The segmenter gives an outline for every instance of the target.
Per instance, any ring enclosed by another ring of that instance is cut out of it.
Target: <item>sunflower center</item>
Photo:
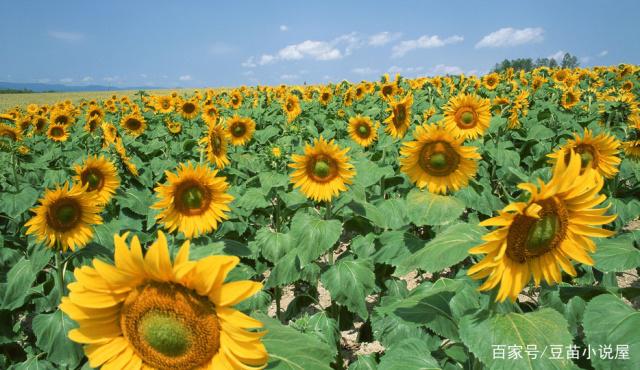
[[[506,255],[511,259],[517,262],[522,263],[529,259],[537,257],[549,252],[559,246],[565,237],[568,223],[568,212],[564,205],[559,200],[554,197],[538,201],[535,204],[541,207],[538,213],[539,218],[532,217],[522,214],[516,215],[508,231]]]
[[[330,173],[331,169],[329,162],[326,160],[320,160],[315,163],[313,170],[314,173],[317,177],[325,179]]]
[[[190,103],[185,103],[183,106],[183,112],[189,114],[194,112],[196,107],[195,106],[194,104]]]
[[[47,218],[49,226],[56,231],[63,232],[72,229],[77,224],[81,217],[81,210],[80,206],[74,198],[62,198],[55,202],[50,206],[50,210],[47,214]]]
[[[453,172],[458,168],[460,160],[460,156],[449,143],[442,141],[424,143],[419,160],[420,167],[431,176],[447,176]]]
[[[456,121],[459,127],[466,129],[476,126],[476,115],[474,111],[469,108],[460,109],[456,115]]]
[[[128,120],[127,120],[126,124],[127,128],[131,129],[132,130],[136,130],[140,128],[141,127],[141,123],[139,120],[132,118]]]
[[[55,121],[54,122],[58,124],[63,124],[63,125],[67,123],[68,121],[68,117],[63,115],[56,117]]]
[[[212,302],[181,285],[170,283],[151,282],[132,291],[123,303],[120,313],[120,325],[125,338],[145,364],[151,367],[161,369],[189,369],[198,367],[210,361],[220,348],[220,325]]]
[[[219,135],[213,133],[210,138],[210,142],[212,147],[212,151],[217,155],[221,153],[222,149],[222,141]]]
[[[100,190],[102,187],[104,182],[104,178],[102,174],[98,170],[90,169],[83,172],[81,176],[81,180],[83,185],[88,183],[88,191]]]
[[[397,106],[397,118],[398,124],[402,124],[406,118],[406,110],[405,106],[401,104]]]
[[[461,116],[461,120],[464,124],[468,125],[472,123],[474,118],[473,113],[469,112],[464,112]]]
[[[50,131],[50,135],[55,138],[58,138],[64,136],[64,130],[60,127],[52,127]]]
[[[198,209],[202,207],[205,196],[203,189],[198,185],[193,185],[182,192],[182,201],[185,207],[191,210]]]
[[[245,134],[246,130],[245,126],[242,124],[235,124],[233,127],[232,132],[235,137],[241,137]]]
[[[142,317],[138,328],[141,336],[151,347],[166,356],[174,357],[183,354],[188,348],[190,344],[190,334],[188,328],[179,320],[173,316],[161,311],[149,311]]]
[[[367,124],[363,124],[359,125],[357,130],[359,135],[360,136],[364,138],[368,137],[370,133],[370,129]]]

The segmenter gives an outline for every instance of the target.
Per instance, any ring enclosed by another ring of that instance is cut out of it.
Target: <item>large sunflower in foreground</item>
[[[221,124],[209,123],[207,136],[201,139],[200,143],[206,143],[207,149],[206,148],[208,161],[216,165],[217,168],[221,169],[230,163],[227,155],[228,143],[227,132]]]
[[[243,117],[235,116],[226,121],[227,131],[227,135],[230,139],[232,145],[237,146],[243,145],[249,141],[252,137],[255,131],[256,124],[254,120],[248,117]]]
[[[145,369],[243,369],[262,369],[269,357],[261,340],[267,331],[250,331],[246,329],[262,328],[264,324],[231,307],[259,292],[262,287],[260,283],[248,280],[227,282],[227,275],[240,262],[236,256],[209,256],[196,261],[189,261],[190,244],[187,240],[179,250],[172,263],[165,235],[160,231],[157,239],[143,256],[141,243],[135,235],[128,247],[126,237],[115,235],[114,265],[93,259],[93,265],[76,268],[74,272],[76,282],[69,285],[70,294],[62,299],[60,309],[78,323],[78,328],[69,331],[68,336],[72,341],[83,344],[90,366],[95,368],[140,370]]]
[[[620,146],[620,142],[612,135],[604,133],[594,136],[590,130],[585,128],[583,137],[578,136],[578,134],[574,132],[574,139],[569,139],[562,149],[571,149],[581,155],[582,163],[582,168],[591,167],[606,178],[613,178],[619,170],[618,167],[622,160],[617,156]],[[559,158],[564,158],[565,163],[568,163],[569,158],[569,154],[568,150],[560,150],[548,155],[555,162]]]
[[[156,218],[171,232],[177,230],[181,232],[188,238],[200,236],[218,228],[218,224],[229,217],[224,213],[230,211],[228,204],[235,198],[227,193],[229,187],[225,177],[216,177],[217,172],[204,165],[182,164],[178,166],[177,173],[166,172],[168,182],[155,188],[159,201],[150,208],[162,210]]]
[[[69,249],[73,251],[86,245],[91,239],[93,234],[92,225],[101,224],[102,220],[99,214],[102,209],[95,200],[95,195],[86,192],[86,188],[79,184],[74,184],[70,188],[66,182],[62,187],[46,191],[43,197],[39,200],[40,205],[30,210],[36,214],[24,225],[28,227],[26,234],[35,234],[37,239],[52,248],[60,248],[63,252]]]
[[[391,114],[385,119],[386,127],[385,131],[395,138],[400,139],[404,137],[411,123],[411,110],[413,103],[413,96],[409,93],[402,99],[395,101],[390,101],[387,110]]]
[[[76,175],[74,179],[82,184],[87,186],[87,192],[93,193],[96,197],[96,202],[101,205],[108,203],[111,198],[120,184],[116,168],[113,163],[104,157],[95,155],[88,157],[82,165],[76,165],[74,168]]]
[[[346,184],[351,184],[352,179],[355,175],[355,171],[350,163],[347,154],[349,148],[341,149],[332,140],[328,142],[322,137],[318,139],[314,139],[313,146],[307,143],[304,150],[304,155],[292,155],[293,163],[289,164],[290,167],[295,169],[291,176],[291,181],[294,185],[294,188],[299,188],[306,197],[316,201],[331,201],[332,198],[338,195],[340,191],[347,191]]]
[[[603,185],[603,179],[593,170],[581,171],[581,156],[570,151],[568,165],[563,161],[557,162],[553,170],[553,176],[549,183],[539,182],[539,187],[532,183],[522,183],[517,187],[531,194],[527,202],[515,202],[508,205],[497,216],[481,222],[480,226],[498,226],[499,228],[484,236],[485,243],[470,249],[470,253],[485,254],[484,258],[469,269],[468,274],[475,279],[488,278],[478,289],[489,290],[500,284],[495,300],[504,301],[507,297],[514,301],[532,276],[537,287],[542,279],[551,284],[562,282],[561,269],[573,276],[577,275],[571,259],[587,265],[593,265],[593,261],[587,252],[594,252],[596,248],[591,237],[610,237],[614,232],[597,227],[614,221],[617,215],[605,215],[609,207],[594,208],[605,200],[607,196],[598,194]]]
[[[146,122],[143,116],[137,113],[132,113],[125,116],[121,119],[120,123],[124,130],[130,135],[134,137],[140,136],[145,130],[147,126]]]
[[[453,137],[446,128],[438,124],[424,125],[417,127],[414,133],[414,141],[404,143],[399,153],[404,157],[400,158],[401,171],[407,175],[413,183],[420,188],[427,187],[430,192],[443,194],[450,190],[456,191],[468,185],[468,181],[477,173],[477,160],[481,158],[476,147],[462,145],[464,139]]]
[[[372,144],[376,140],[377,136],[377,131],[378,125],[373,123],[369,117],[356,116],[349,119],[348,132],[351,139],[361,146],[366,147]]]
[[[485,131],[489,126],[491,118],[490,108],[491,106],[489,100],[478,97],[474,95],[461,94],[452,98],[446,105],[444,109],[444,122],[448,130],[456,136],[465,138],[474,139],[483,135]]]

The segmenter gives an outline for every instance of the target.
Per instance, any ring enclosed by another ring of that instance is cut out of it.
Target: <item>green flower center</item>
[[[468,125],[472,123],[474,119],[474,116],[472,112],[467,112],[469,111],[462,113],[461,117],[461,121],[465,124]]]
[[[200,209],[202,206],[204,198],[204,192],[198,187],[194,186],[185,190],[182,195],[182,200],[185,206],[189,209]]]
[[[239,124],[235,124],[232,130],[234,136],[238,137],[243,136],[246,131],[244,125]]]
[[[76,209],[73,205],[69,204],[65,204],[57,208],[56,213],[55,211],[56,218],[59,222],[59,223],[63,225],[67,225],[71,223],[75,220],[76,216]]]
[[[363,124],[358,127],[358,134],[359,132],[360,136],[365,137],[369,135],[370,131],[368,126],[364,124]]]
[[[443,153],[434,153],[429,159],[430,166],[437,170],[442,170],[446,168],[447,168],[447,159],[445,154]]]
[[[329,164],[328,161],[324,160],[320,160],[315,163],[313,171],[316,176],[320,178],[326,178],[329,174],[331,169]]]
[[[551,213],[544,216],[532,225],[528,232],[525,244],[525,248],[533,255],[537,255],[547,250],[550,243],[555,237],[560,226],[560,222],[556,214]]]
[[[581,159],[581,167],[584,168],[585,168],[593,162],[594,158],[592,154],[588,151],[584,151],[586,152],[580,153]]]
[[[92,191],[98,188],[101,182],[101,177],[97,174],[93,172],[91,174],[90,172],[86,178],[86,182],[89,186],[88,185],[88,190]]]
[[[190,332],[186,326],[179,320],[175,317],[166,313],[150,311],[143,317],[138,328],[140,336],[153,348],[164,355],[172,357],[176,357],[181,355],[186,352],[190,345]]]

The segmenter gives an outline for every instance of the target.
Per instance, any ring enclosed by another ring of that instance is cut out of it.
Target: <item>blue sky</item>
[[[579,57],[583,66],[618,64],[622,62],[640,64],[640,28],[637,24],[640,2],[636,1],[386,1],[119,1],[0,1],[0,81],[59,83],[71,85],[159,86],[174,87],[234,86],[243,84],[320,83],[329,81],[375,79],[385,71],[409,76],[464,72],[482,74],[504,58],[529,57],[548,57],[569,52]]]

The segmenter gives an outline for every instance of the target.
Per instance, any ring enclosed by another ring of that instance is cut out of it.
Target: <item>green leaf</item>
[[[373,270],[373,265],[370,260],[362,259],[355,260],[349,257],[339,260],[320,276],[323,284],[330,293],[332,298],[340,304],[345,305],[350,311],[358,314],[362,319],[368,319],[368,313],[365,301],[366,296],[372,293],[375,287],[375,276]]]
[[[457,219],[463,212],[465,208],[464,204],[459,200],[451,196],[446,196],[434,194],[427,191],[421,191],[417,189],[412,189],[407,196],[406,203],[408,216],[411,222],[418,226],[429,225],[441,225],[449,223]]]
[[[2,196],[0,198],[0,212],[7,214],[10,218],[16,219],[34,205],[38,198],[38,192],[34,189],[30,187],[26,187],[17,193],[12,193],[5,191],[2,192]]]
[[[342,232],[342,226],[339,220],[324,220],[315,215],[312,215],[299,211],[294,216],[291,223],[290,234],[296,239],[298,254],[302,263],[305,264],[314,260],[329,250],[338,240]]]
[[[375,355],[370,354],[368,355],[359,355],[356,360],[349,365],[348,370],[377,370],[377,363],[375,359]]]
[[[591,362],[596,369],[640,369],[640,358],[637,354],[640,349],[640,334],[638,330],[640,326],[640,313],[613,295],[605,294],[594,298],[588,303],[584,313],[583,326],[586,337],[585,343],[591,346],[592,350],[597,352],[591,354]],[[621,346],[628,346],[628,359],[617,358],[600,358],[605,345],[611,346],[613,357],[620,353]]]
[[[365,158],[361,158],[354,162],[354,166],[356,171],[356,175],[354,179],[354,183],[366,188],[378,182],[383,177],[390,177],[395,175],[395,172],[391,166],[381,166]]]
[[[292,241],[292,237],[288,234],[273,231],[266,227],[263,227],[256,232],[256,242],[262,255],[271,262],[275,263],[291,250],[293,244]]]
[[[463,223],[453,225],[438,234],[421,249],[404,259],[400,265],[397,274],[401,275],[409,272],[417,268],[430,272],[435,272],[440,271],[457,263],[465,259],[468,255],[468,250],[475,245],[482,243],[481,236],[483,232],[482,228],[470,224]]]
[[[283,286],[294,282],[300,279],[302,270],[300,259],[295,249],[281,258],[271,271],[268,279],[265,285],[266,288],[272,288],[276,286]]]
[[[301,333],[289,327],[283,325],[278,321],[263,315],[256,315],[256,319],[260,320],[265,324],[265,328],[268,332],[262,340],[269,354],[269,361],[267,369],[290,370],[331,370],[330,364],[333,360],[332,350],[327,344],[310,335]]]
[[[310,316],[306,314],[291,324],[292,327],[304,333],[309,333],[314,335],[329,345],[332,350],[334,357],[337,352],[336,345],[338,342],[340,336],[337,323],[335,319],[328,317],[326,311],[322,311]]]
[[[424,341],[416,338],[408,338],[392,345],[385,353],[382,357],[377,370],[414,369],[424,370],[437,369],[441,369],[437,361],[433,358],[427,345]]]
[[[567,329],[568,324],[565,318],[555,310],[550,308],[544,308],[537,311],[523,314],[516,313],[498,314],[490,316],[487,311],[481,311],[476,314],[463,317],[460,322],[460,336],[464,344],[489,368],[494,370],[531,369],[571,369],[576,368],[566,354],[566,347],[572,344],[572,337]],[[519,346],[521,356],[513,359],[509,358],[508,346]],[[551,358],[551,345],[562,347],[561,356],[557,359]],[[527,346],[535,346],[538,356],[535,360],[526,352]],[[504,360],[501,355],[503,348],[505,352]]]
[[[265,196],[261,190],[257,188],[249,188],[238,200],[234,205],[246,211],[250,212],[257,208],[265,208],[270,206],[270,203],[266,200]]]
[[[47,249],[43,248],[34,253],[31,260],[22,258],[11,268],[7,274],[7,283],[3,288],[4,294],[0,295],[2,299],[0,308],[12,310],[22,306],[29,293],[29,290],[37,277],[37,275],[49,260],[51,256],[51,252]]]
[[[606,272],[620,272],[635,268],[640,266],[640,250],[634,247],[633,243],[634,239],[632,234],[624,234],[617,237],[608,239],[602,239],[597,242],[597,249],[593,256],[595,263],[595,267],[600,270]]]
[[[121,207],[126,208],[139,215],[145,215],[149,212],[149,208],[154,202],[153,196],[147,188],[143,189],[129,188],[125,194],[115,196],[118,202]]]
[[[28,356],[25,361],[14,365],[9,368],[9,370],[52,370],[56,369],[51,362],[45,360],[41,360],[38,356]]]
[[[282,187],[286,188],[289,183],[289,176],[286,174],[280,173],[273,171],[267,172],[262,172],[258,175],[262,189],[266,193],[271,189],[275,187]]]
[[[47,314],[40,314],[34,317],[33,322],[33,330],[36,336],[36,345],[42,350],[47,353],[47,359],[58,365],[66,365],[74,369],[83,357],[83,352],[80,345],[73,342],[67,337],[69,330],[76,327],[74,322],[70,319],[61,311],[57,310],[56,312]]]
[[[527,138],[536,141],[540,141],[548,139],[556,136],[556,133],[552,130],[541,124],[537,124],[527,129]]]

